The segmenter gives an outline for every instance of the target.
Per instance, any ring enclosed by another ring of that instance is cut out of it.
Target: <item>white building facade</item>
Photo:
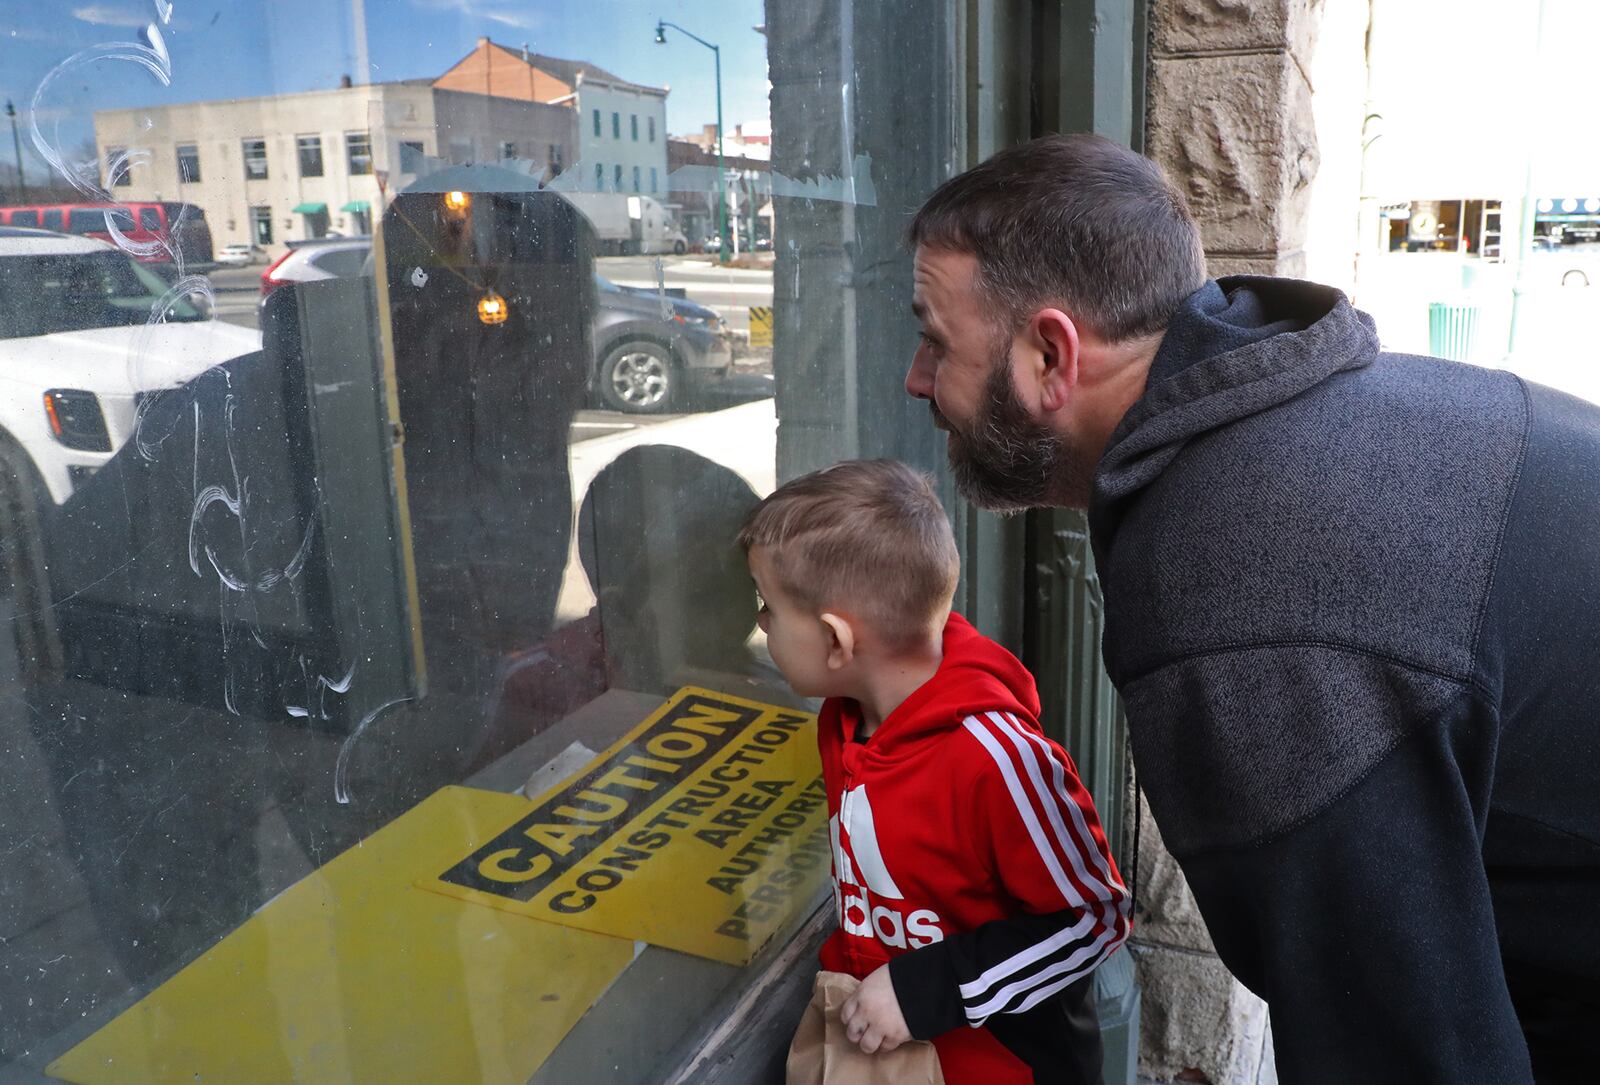
[[[114,198],[129,200],[172,200],[193,203],[205,212],[216,248],[235,242],[253,243],[275,256],[289,240],[369,233],[388,196],[407,187],[426,156],[461,164],[518,158],[555,173],[575,159],[576,113],[569,107],[435,89],[429,79],[261,97],[96,112],[95,135],[101,163],[132,151],[129,168],[105,179]]]
[[[583,190],[634,193],[664,197],[667,191],[666,90],[596,77],[593,73],[580,73],[573,99],[577,109]]]

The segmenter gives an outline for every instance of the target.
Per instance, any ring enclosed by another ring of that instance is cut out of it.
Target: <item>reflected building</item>
[[[334,235],[367,236],[388,199],[438,164],[515,162],[518,170],[547,180],[575,166],[583,171],[577,187],[595,191],[665,194],[668,168],[664,88],[637,85],[584,61],[557,58],[508,49],[484,37],[471,53],[440,76],[361,85],[344,76],[335,88],[255,97],[96,111],[95,139],[100,162],[131,151],[129,164],[106,177],[109,192],[121,200],[186,201],[204,210],[217,246],[250,242],[275,257],[288,242]]]

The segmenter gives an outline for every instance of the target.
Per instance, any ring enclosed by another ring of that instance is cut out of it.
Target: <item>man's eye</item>
[[[934,352],[938,352],[942,351],[942,344],[925,332],[919,332],[919,338],[922,344]]]

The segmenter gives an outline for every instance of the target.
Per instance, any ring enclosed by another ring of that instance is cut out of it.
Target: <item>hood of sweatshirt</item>
[[[1036,685],[1030,672],[1010,652],[982,635],[960,614],[951,613],[943,634],[943,657],[936,675],[916,690],[887,717],[859,752],[869,760],[896,761],[917,743],[956,729],[969,714],[987,711],[1008,711],[1036,723],[1040,708]],[[852,701],[843,714],[848,736],[860,718]]]
[[[1185,301],[1170,323],[1150,370],[1145,392],[1119,423],[1097,468],[1090,517],[1097,558],[1109,547],[1126,502],[1152,483],[1190,440],[1282,404],[1342,371],[1365,367],[1376,359],[1380,348],[1371,317],[1355,309],[1340,290],[1287,278],[1231,277],[1207,283]]]

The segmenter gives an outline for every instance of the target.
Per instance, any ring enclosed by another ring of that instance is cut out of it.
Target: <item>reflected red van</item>
[[[122,235],[135,243],[144,244],[165,238],[179,254],[187,267],[212,264],[213,260],[211,232],[203,210],[194,204],[178,202],[129,202],[121,203],[75,203],[31,204],[0,207],[0,225],[39,228],[113,242],[105,220],[109,211]],[[163,249],[148,255],[135,254],[146,263],[171,262],[172,256]]]

